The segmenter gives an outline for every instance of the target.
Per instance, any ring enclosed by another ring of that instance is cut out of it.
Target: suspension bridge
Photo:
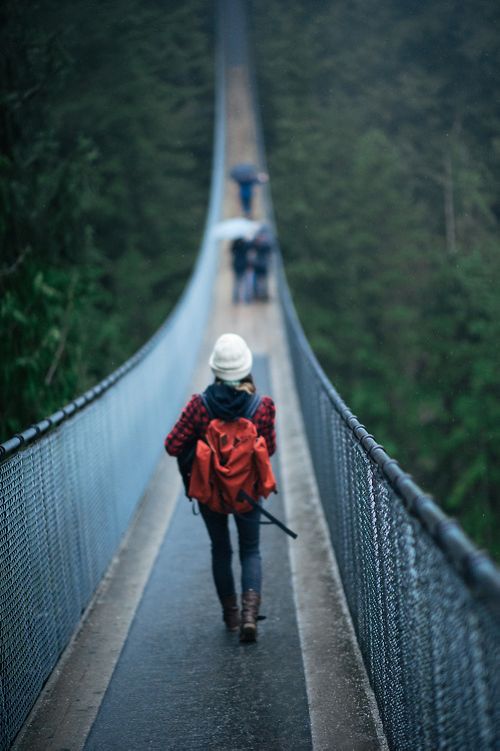
[[[226,0],[218,7],[217,86],[212,186],[204,238],[194,273],[177,307],[156,335],[130,360],[101,383],[47,419],[0,445],[0,749],[35,750],[250,749],[350,749],[500,749],[500,575],[497,569],[410,479],[350,412],[317,363],[295,313],[279,256],[274,260],[269,303],[232,305],[228,244],[214,239],[214,223],[240,213],[235,188],[227,176],[231,164],[249,162],[266,167],[242,2]],[[268,507],[299,533],[294,542],[273,527],[263,528],[263,620],[258,643],[244,646],[223,628],[211,578],[207,533],[183,494],[175,462],[163,455],[162,445],[186,398],[209,383],[208,355],[215,339],[226,330],[242,334],[255,354],[254,374],[261,393],[271,393],[277,405],[278,453],[275,466],[280,491]],[[271,196],[267,184],[256,194],[255,215],[273,225]]]

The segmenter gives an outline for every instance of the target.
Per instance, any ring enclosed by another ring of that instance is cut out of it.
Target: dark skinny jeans
[[[219,599],[236,593],[232,569],[232,550],[228,524],[229,516],[210,510],[207,505],[199,503],[200,511],[208,531],[211,540],[212,570],[214,580]],[[259,511],[255,509],[245,514],[234,515],[238,533],[242,592],[252,589],[260,594],[262,577],[261,568],[261,559],[259,547],[260,529],[259,521],[260,515]]]

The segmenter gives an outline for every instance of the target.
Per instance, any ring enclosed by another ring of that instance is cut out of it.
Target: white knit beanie
[[[243,338],[236,334],[231,333],[227,333],[220,336],[217,340],[209,360],[209,365],[213,372],[215,377],[223,381],[236,382],[246,377],[251,372],[253,359],[251,351]]]

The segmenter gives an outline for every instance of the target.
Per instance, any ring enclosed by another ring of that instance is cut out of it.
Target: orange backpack
[[[258,436],[255,425],[247,418],[241,417],[229,422],[216,418],[209,423],[205,440],[198,440],[189,487],[189,496],[207,505],[214,511],[221,513],[245,513],[253,508],[251,504],[238,498],[241,491],[257,501],[259,497],[267,497],[272,491],[276,492],[276,482],[271,465],[265,440],[262,436]]]

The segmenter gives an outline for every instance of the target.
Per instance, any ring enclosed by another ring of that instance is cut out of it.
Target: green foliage
[[[500,314],[498,237],[500,210],[497,187],[500,175],[498,87],[500,55],[494,30],[500,25],[500,6],[487,0],[473,7],[450,0],[441,3],[356,0],[308,4],[305,0],[252,2],[261,99],[279,232],[290,283],[304,328],[324,368],[353,410],[385,446],[448,511],[457,516],[476,541],[500,557],[500,350],[498,343]]]
[[[145,341],[170,312],[189,274],[200,242],[207,197],[211,155],[213,56],[211,46],[212,9],[200,0],[179,3],[150,0],[120,0],[60,3],[50,0],[41,0],[30,5],[9,0],[3,7],[0,37],[0,241],[2,249],[0,264],[0,395],[0,433],[4,438],[52,412],[115,369]]]

